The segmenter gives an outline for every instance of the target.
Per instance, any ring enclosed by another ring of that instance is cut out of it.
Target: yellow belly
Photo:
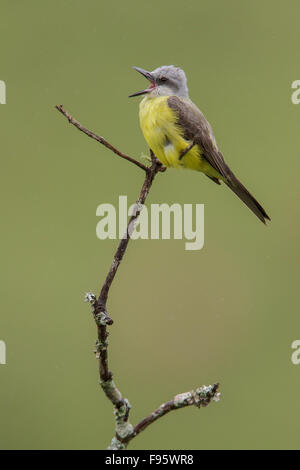
[[[202,156],[202,151],[198,146],[194,146],[180,161],[179,157],[182,152],[191,142],[183,138],[183,130],[176,124],[177,118],[175,111],[170,108],[167,103],[168,96],[156,97],[150,97],[146,96],[140,103],[140,123],[143,134],[148,145],[152,150],[158,159],[167,167],[183,168],[187,168],[203,172],[210,176],[219,177],[219,175]]]

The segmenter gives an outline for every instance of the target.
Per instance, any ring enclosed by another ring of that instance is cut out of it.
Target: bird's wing
[[[171,95],[167,100],[169,107],[175,111],[177,115],[177,124],[182,129],[184,138],[197,144],[202,150],[202,155],[214,169],[218,171],[223,178],[225,182],[230,188],[256,215],[264,224],[266,219],[270,219],[264,209],[235,176],[225,162],[222,154],[219,150],[215,141],[210,125],[200,111],[190,100]]]
[[[173,95],[169,97],[167,101],[168,105],[177,115],[177,124],[182,128],[184,137],[186,139],[193,142],[201,148],[203,152],[203,156],[215,170],[219,172],[225,179],[230,178],[231,174],[231,171],[225,162],[222,154],[218,148],[210,125],[204,116],[192,101]]]

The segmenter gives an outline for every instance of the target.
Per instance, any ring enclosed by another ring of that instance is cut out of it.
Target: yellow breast
[[[166,166],[171,167],[181,167],[194,169],[200,171],[204,171],[203,166],[203,160],[201,157],[201,150],[196,146],[191,149],[180,161],[179,158],[180,155],[190,142],[183,138],[183,130],[176,124],[177,116],[174,110],[169,107],[167,102],[168,96],[156,97],[146,96],[141,102],[139,115],[141,128],[148,146],[152,149],[157,158]]]

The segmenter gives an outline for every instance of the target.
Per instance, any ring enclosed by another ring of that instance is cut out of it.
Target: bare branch
[[[113,404],[116,423],[116,434],[112,441],[110,449],[125,449],[128,443],[133,437],[133,427],[129,421],[129,417],[130,405],[128,400],[122,397],[121,393],[116,386],[113,380],[113,375],[108,366],[108,355],[107,351],[108,345],[107,337],[108,337],[107,325],[112,324],[112,320],[108,314],[106,308],[109,290],[126,251],[131,235],[134,230],[134,224],[137,220],[140,214],[154,179],[157,173],[165,171],[165,167],[158,161],[151,151],[151,166],[147,169],[145,179],[143,184],[132,215],[129,221],[126,231],[117,248],[110,268],[98,298],[92,293],[86,293],[85,300],[91,303],[94,317],[97,326],[98,336],[96,344],[96,356],[99,361],[99,368],[100,384],[107,397]]]
[[[58,105],[54,107],[69,120],[68,121],[72,124],[78,129],[90,137],[102,144],[110,150],[122,158],[127,160],[134,164],[145,171],[149,168],[138,161],[120,151],[108,142],[102,137],[89,130],[84,127],[63,108],[63,105]]]
[[[163,173],[166,169],[150,150],[151,166],[147,167],[116,149],[102,137],[85,128],[76,120],[60,105],[56,107],[75,127],[90,137],[96,140],[121,157],[133,163],[145,171],[146,175],[132,215],[130,219],[125,233],[117,248],[113,260],[98,298],[91,292],[86,293],[85,300],[91,304],[98,335],[95,352],[99,365],[99,382],[106,396],[113,404],[116,424],[116,432],[108,449],[115,450],[123,450],[127,448],[128,443],[151,424],[171,411],[188,406],[194,405],[200,408],[208,405],[212,400],[219,401],[218,382],[212,386],[203,386],[192,391],[177,395],[170,401],[163,404],[142,420],[136,426],[132,426],[129,420],[130,404],[128,400],[123,397],[113,380],[113,373],[109,370],[108,359],[108,333],[107,326],[114,324],[106,309],[109,291],[118,269],[122,261],[135,226],[155,177],[159,171]],[[193,147],[195,143],[191,143],[180,155],[180,159]]]
[[[165,403],[155,410],[136,425],[133,430],[133,434],[132,438],[137,435],[158,419],[170,412],[170,411],[179,409],[188,406],[194,405],[198,407],[198,408],[208,406],[211,400],[218,401],[221,394],[218,391],[219,384],[217,383],[212,386],[203,386],[192,391],[176,395],[173,400]]]
[[[101,289],[100,295],[98,300],[98,304],[104,306],[106,305],[109,290],[124,255],[132,233],[134,229],[134,223],[137,221],[146,199],[154,179],[157,173],[166,170],[151,152],[152,165],[147,169],[146,176],[134,209],[133,214],[130,219],[125,234],[120,242],[115,254],[108,274],[104,284]]]

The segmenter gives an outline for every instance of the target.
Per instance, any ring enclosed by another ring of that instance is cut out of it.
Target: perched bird
[[[151,72],[145,70],[138,67],[132,67],[149,80],[150,84],[146,89],[130,95],[130,97],[145,95],[140,104],[139,115],[141,128],[148,145],[160,162],[167,167],[188,168],[202,172],[218,185],[222,181],[249,207],[264,224],[266,219],[271,220],[264,209],[235,176],[226,163],[221,152],[218,147],[210,125],[202,113],[189,98],[186,76],[183,70],[172,65],[159,67]]]

